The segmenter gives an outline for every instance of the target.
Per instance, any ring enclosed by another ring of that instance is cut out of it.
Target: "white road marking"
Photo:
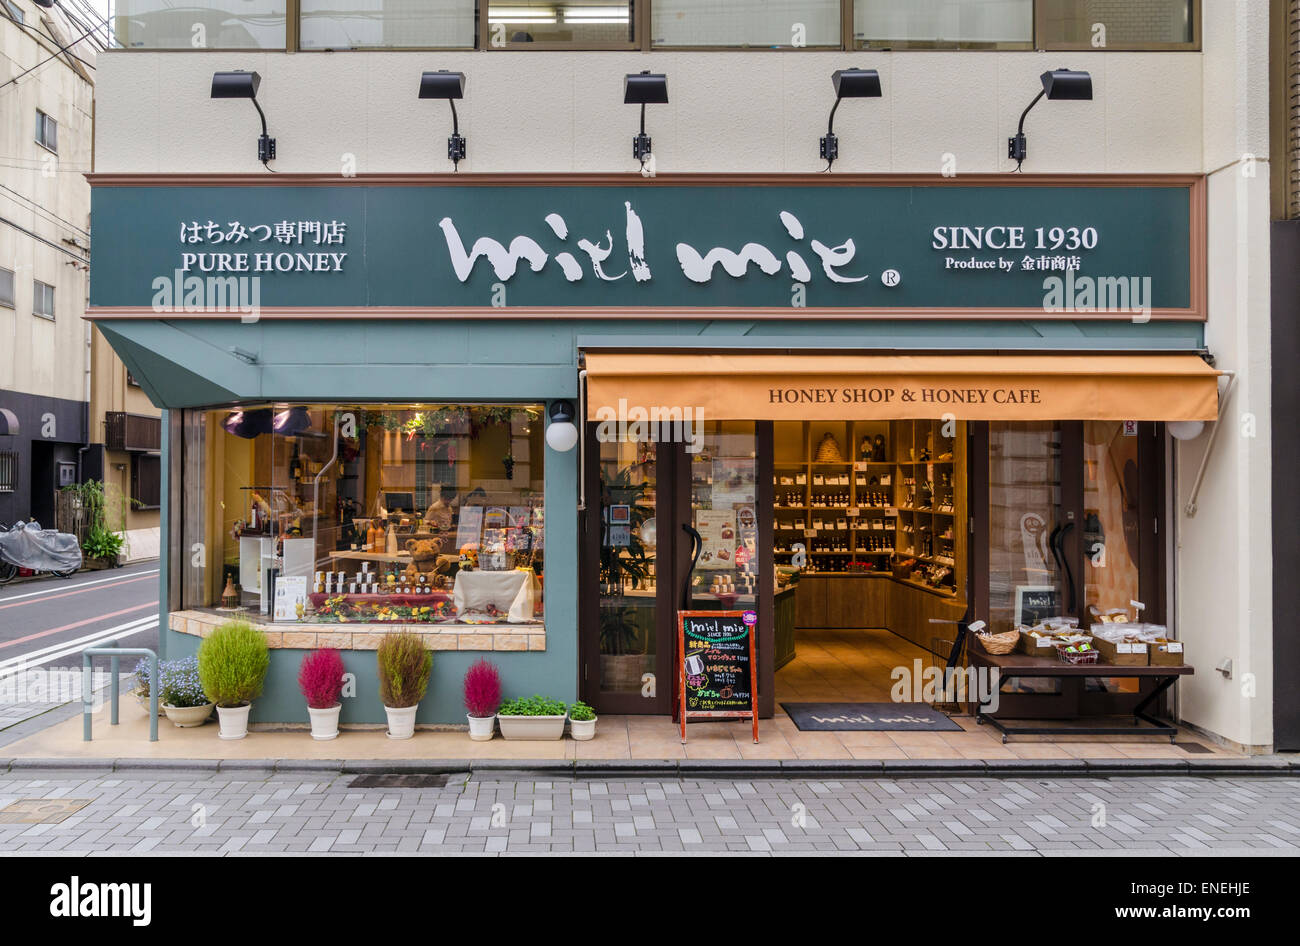
[[[110,628],[100,630],[73,640],[56,643],[0,662],[0,675],[19,669],[26,669],[75,653],[79,655],[82,650],[115,638],[129,636],[152,629],[158,625],[158,616],[149,616]]]
[[[84,582],[72,585],[60,583],[51,585],[42,590],[4,597],[0,597],[0,604],[23,599],[42,596],[70,591],[82,588],[146,576],[159,574],[158,568],[153,570],[126,574],[118,574],[111,577]]]

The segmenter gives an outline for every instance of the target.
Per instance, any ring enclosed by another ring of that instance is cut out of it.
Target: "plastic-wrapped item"
[[[16,566],[41,571],[62,572],[78,570],[82,564],[82,551],[75,535],[54,530],[44,530],[37,522],[28,522],[0,532],[0,559]]]

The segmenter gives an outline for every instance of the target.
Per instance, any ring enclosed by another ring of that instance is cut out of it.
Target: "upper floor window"
[[[35,279],[34,284],[33,303],[32,307],[34,315],[53,320],[55,316],[55,308],[54,299],[55,287]]]
[[[854,41],[857,48],[887,49],[916,47],[932,48],[1031,49],[1034,45],[1034,0],[854,0]]]
[[[656,47],[756,47],[769,48],[840,47],[842,7],[840,0],[654,0],[651,6],[651,44]]]
[[[480,0],[487,8],[487,29],[486,44],[488,48],[527,48],[531,45],[583,49],[634,49],[639,38],[635,29],[636,4],[630,0],[620,3],[615,0]]]
[[[476,0],[300,0],[300,48],[307,49],[426,48],[475,48]]]
[[[1197,42],[1195,0],[1039,0],[1038,23],[1039,46],[1049,49],[1114,49],[1149,50],[1184,48]]]
[[[118,0],[116,0],[110,6],[116,44],[127,49],[257,49],[280,50],[451,49],[517,50],[522,49],[619,50],[680,49],[1035,49],[1198,50],[1200,0]],[[13,0],[0,0],[12,16]]]
[[[25,23],[25,15],[22,9],[10,0],[2,0],[4,9],[12,20],[21,25]]]
[[[36,113],[35,128],[35,142],[53,152],[57,152],[57,121],[38,109]]]
[[[113,23],[116,42],[126,48],[171,49],[286,49],[286,0],[187,0],[182,5],[168,0],[116,0],[113,11]]]
[[[10,270],[0,268],[0,306],[4,306],[10,308],[14,308],[14,273]]]

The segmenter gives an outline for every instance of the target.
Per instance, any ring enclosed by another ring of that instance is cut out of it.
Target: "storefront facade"
[[[1139,599],[1197,654],[1198,678],[1168,710],[1234,745],[1268,746],[1257,708],[1212,678],[1221,653],[1259,640],[1259,627],[1202,625],[1263,553],[1243,542],[1242,577],[1199,578],[1213,552],[1200,532],[1208,511],[1229,516],[1251,489],[1210,465],[1198,488],[1199,517],[1183,514],[1209,434],[1183,441],[1170,435],[1214,427],[1232,376],[1247,385],[1241,352],[1218,344],[1225,285],[1215,224],[1229,199],[1181,127],[1137,156],[1050,141],[1080,134],[1044,111],[1040,165],[1015,178],[981,156],[962,174],[931,173],[922,158],[863,155],[826,175],[802,162],[710,158],[678,115],[646,175],[612,154],[587,162],[514,154],[505,101],[475,113],[475,154],[499,153],[466,173],[416,173],[374,148],[344,177],[293,151],[332,147],[327,129],[282,110],[280,175],[247,169],[241,146],[214,155],[170,144],[159,168],[140,167],[122,127],[107,133],[93,184],[96,258],[89,314],[165,416],[165,655],[193,654],[203,634],[240,607],[266,628],[273,669],[252,721],[290,724],[306,717],[293,680],[305,649],[338,646],[358,683],[342,722],[380,724],[372,651],[385,628],[414,627],[437,653],[420,723],[463,722],[459,681],[471,661],[487,655],[500,665],[508,694],[585,698],[604,713],[667,713],[672,665],[664,629],[679,605],[751,607],[760,614],[760,710],[771,715],[785,628],[855,610],[928,649],[931,620],[1013,623],[1036,593],[1043,608],[1109,610]],[[105,105],[160,81],[191,90],[239,56],[121,54],[106,66]],[[921,90],[906,54],[789,53],[729,56],[758,81],[791,70],[890,66],[901,97]],[[1145,54],[1085,53],[1102,100],[1128,100]],[[350,75],[312,57],[256,56],[266,89]],[[661,53],[650,64],[699,109],[709,53]],[[970,66],[1038,75],[1034,54],[936,53],[951,78]],[[500,83],[511,68],[564,68],[541,53],[518,53],[509,67],[449,54],[436,63]],[[580,82],[641,71],[636,55],[564,55]],[[1202,52],[1163,54],[1181,76],[1173,102],[1200,95]],[[306,585],[297,610],[275,617],[268,566]],[[574,450],[547,445],[546,428],[572,416],[581,433]],[[976,145],[980,133],[930,133],[936,157]],[[418,54],[374,53],[365,69],[427,66]],[[804,614],[777,588],[777,573],[798,567]],[[657,408],[679,435],[633,429]],[[1165,103],[1145,102],[1124,124],[1157,122]],[[901,143],[915,119],[897,110],[886,124]],[[1255,445],[1216,438],[1215,451],[1253,450]],[[623,574],[635,544],[642,573]],[[700,562],[685,526],[701,534]]]

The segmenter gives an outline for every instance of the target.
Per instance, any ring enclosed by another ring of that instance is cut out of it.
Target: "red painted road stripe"
[[[0,648],[12,646],[22,643],[104,620],[136,611],[157,607],[159,601],[155,600],[148,603],[110,613],[103,614],[59,627],[46,630],[10,641],[0,642]]]
[[[43,596],[23,601],[0,605],[0,610],[30,604],[36,604],[83,593],[117,587],[142,580],[150,580],[157,581],[158,575],[146,575],[88,587],[81,589],[47,596]]]

